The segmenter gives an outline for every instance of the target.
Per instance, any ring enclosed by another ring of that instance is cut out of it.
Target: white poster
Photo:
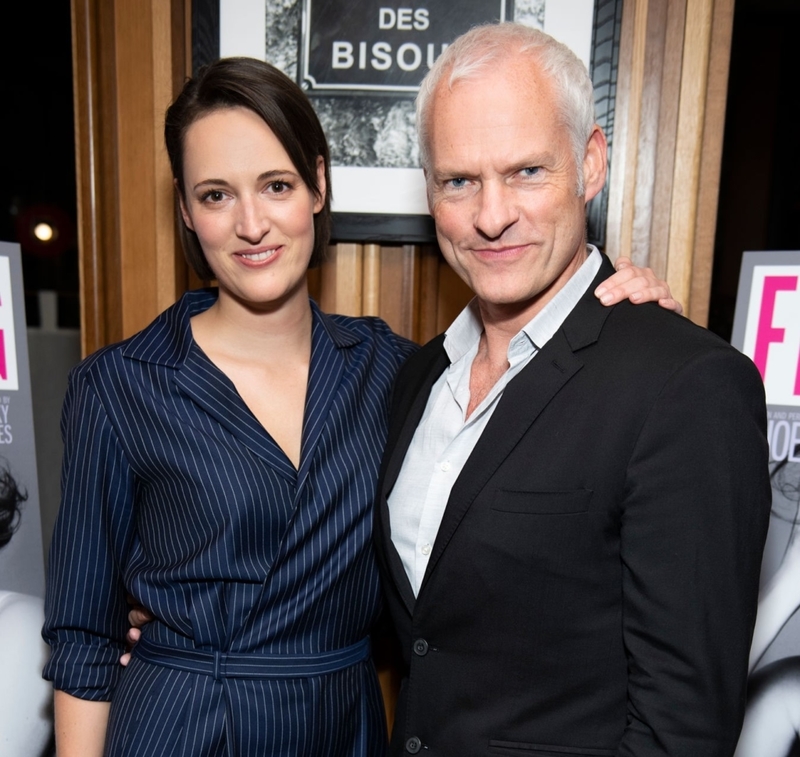
[[[51,735],[51,686],[40,677],[49,651],[40,636],[43,619],[44,571],[33,419],[20,252],[19,244],[0,243],[0,754],[18,757],[40,757],[46,748]]]
[[[737,299],[732,343],[754,360],[764,380],[768,409],[768,432],[773,501],[769,532],[764,555],[758,614],[750,659],[751,671],[747,711],[736,757],[788,757],[797,753],[800,710],[800,581],[800,539],[797,534],[800,521],[800,252],[748,252],[744,254]]]

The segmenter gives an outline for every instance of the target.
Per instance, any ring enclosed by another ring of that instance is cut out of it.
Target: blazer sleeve
[[[128,610],[122,577],[122,558],[132,537],[134,478],[116,433],[94,389],[82,373],[72,373],[61,418],[64,452],[62,472],[62,499],[50,551],[43,636],[51,647],[51,657],[44,670],[44,677],[52,681],[55,688],[84,699],[108,701],[122,670],[118,660],[123,652]]]
[[[619,756],[691,755],[695,757],[729,757],[734,751],[745,707],[748,651],[755,619],[760,568],[771,503],[763,384],[753,364],[733,349],[721,347],[693,356],[669,377],[646,418],[629,463],[620,529],[623,582],[623,631],[628,663],[628,725],[618,751]]]

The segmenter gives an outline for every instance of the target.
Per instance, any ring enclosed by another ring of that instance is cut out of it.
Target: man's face
[[[598,128],[592,133],[582,166],[576,167],[570,135],[558,118],[552,85],[529,56],[517,55],[498,63],[477,77],[458,81],[450,91],[444,79],[435,92],[429,116],[430,166],[427,174],[429,202],[443,254],[453,268],[476,293],[483,307],[504,313],[534,316],[578,269],[585,259],[585,202],[599,192],[606,178],[605,140]],[[585,195],[577,196],[578,170],[584,171]]]

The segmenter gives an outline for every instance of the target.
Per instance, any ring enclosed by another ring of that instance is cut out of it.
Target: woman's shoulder
[[[359,341],[365,340],[374,344],[377,349],[385,349],[405,360],[410,355],[420,347],[412,341],[394,332],[386,321],[376,316],[350,316],[338,314],[326,314],[316,309],[320,316],[339,331]]]
[[[130,337],[102,347],[81,361],[72,371],[71,376],[76,378],[85,377],[93,374],[119,370],[122,361],[126,358],[142,361],[174,365],[180,362],[185,356],[191,342],[190,318],[208,308],[216,301],[217,294],[214,288],[188,291],[175,303],[160,313],[149,325]]]

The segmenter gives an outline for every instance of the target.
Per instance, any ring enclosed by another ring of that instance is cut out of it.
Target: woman
[[[40,757],[51,738],[50,708],[51,692],[45,681],[41,680],[40,671],[48,650],[39,636],[43,615],[43,604],[40,597],[13,591],[0,590],[0,753],[22,757]],[[21,504],[28,496],[20,487],[4,464],[0,466],[0,550],[7,545],[18,528]]]
[[[788,540],[777,570],[761,588],[756,621],[750,655],[748,701],[743,727],[735,757],[792,757],[800,754],[800,654],[781,657],[759,667],[762,660],[783,629],[800,607],[800,537],[797,532],[800,521],[800,464],[784,460],[776,464],[771,476],[773,485],[773,519],[791,524]],[[800,459],[800,445],[793,450],[792,460]]]
[[[217,279],[219,289],[190,292],[140,334],[88,357],[71,375],[62,424],[65,440],[63,500],[51,551],[45,636],[54,651],[45,672],[56,688],[56,733],[60,757],[101,755],[381,755],[386,745],[385,723],[367,637],[379,611],[378,581],[370,544],[372,495],[385,432],[387,398],[395,372],[414,347],[377,319],[323,315],[308,298],[305,268],[319,260],[328,238],[330,187],[328,149],[319,123],[302,90],[276,69],[251,59],[224,59],[189,81],[167,113],[165,135],[182,217],[185,252],[200,277]],[[127,592],[154,614],[125,672],[118,663],[126,630]],[[640,301],[664,293],[662,286],[631,268],[603,296],[640,293]]]

